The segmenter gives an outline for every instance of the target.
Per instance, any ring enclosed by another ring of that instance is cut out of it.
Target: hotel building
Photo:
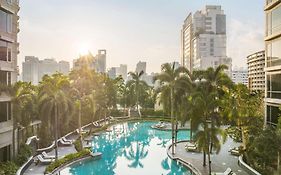
[[[18,0],[0,0],[0,84],[5,86],[6,85],[10,85],[16,82],[18,74],[17,60],[17,56],[19,52],[19,45],[17,37],[19,30],[19,24],[18,22],[19,18],[18,14],[19,10],[19,4]],[[17,144],[13,145],[13,120],[12,111],[11,98],[8,94],[4,92],[0,92],[0,162],[10,160],[13,156],[13,150],[17,150],[16,145]]]
[[[190,13],[185,20],[181,32],[181,64],[190,70],[199,70],[206,69],[210,67],[216,68],[218,66],[222,64],[227,65],[229,69],[225,72],[231,77],[232,62],[231,58],[227,57],[226,50],[226,16],[224,12],[220,6],[207,5],[203,10],[197,11],[194,14]]]
[[[248,87],[250,90],[251,91],[260,91],[264,92],[265,90],[265,70],[264,72],[265,64],[265,51],[260,51],[247,56],[248,74]]]
[[[281,112],[279,108],[281,105],[281,0],[266,0],[265,9],[266,18],[265,45],[265,53],[266,57],[265,68],[266,83],[265,94],[265,101],[266,109],[265,111],[266,115],[265,119],[265,123],[271,125],[276,125],[278,121],[278,117],[280,116]]]

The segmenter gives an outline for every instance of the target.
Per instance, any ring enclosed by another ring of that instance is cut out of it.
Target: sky
[[[89,50],[95,55],[98,49],[107,49],[107,68],[117,66],[120,64],[127,64],[129,70],[135,70],[135,66],[138,61],[147,61],[147,72],[159,72],[161,64],[167,62],[180,61],[180,31],[184,20],[189,13],[202,9],[206,5],[221,5],[227,17],[227,55],[233,59],[233,67],[246,67],[246,56],[250,54],[264,49],[264,26],[265,20],[263,8],[264,6],[264,0],[21,0],[20,3],[21,8],[19,13],[20,17],[20,26],[19,41],[20,45],[19,64],[20,68],[25,56],[36,56],[41,59],[48,58],[54,58],[58,61],[63,60],[69,61],[72,66],[72,60],[78,57],[80,53]]]

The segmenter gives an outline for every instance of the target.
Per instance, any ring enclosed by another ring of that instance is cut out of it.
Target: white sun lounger
[[[43,158],[46,159],[55,159],[55,156],[51,155],[53,156],[47,154],[44,150],[42,153]]]
[[[62,138],[58,140],[58,144],[59,143],[64,146],[71,146],[73,144],[69,142],[65,142]]]
[[[69,140],[64,137],[61,138],[64,142],[72,144],[74,141],[73,140]]]
[[[192,143],[187,143],[185,146],[186,151],[197,151],[197,145]]]
[[[37,158],[40,163],[45,164],[49,164],[55,160],[53,159],[45,159],[40,155],[38,155]]]
[[[81,133],[84,134],[88,133],[90,131],[88,131],[81,129]],[[79,135],[79,129],[76,129],[76,131]]]

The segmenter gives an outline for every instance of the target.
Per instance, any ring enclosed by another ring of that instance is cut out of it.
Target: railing
[[[241,167],[242,167],[251,175],[262,175],[260,173],[251,167],[243,161],[243,156],[239,156],[238,163]]]
[[[33,156],[29,158],[25,164],[20,167],[16,173],[16,175],[23,175],[24,173],[33,162]]]

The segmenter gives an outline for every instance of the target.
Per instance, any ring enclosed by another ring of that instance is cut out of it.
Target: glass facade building
[[[18,0],[0,0],[0,62],[0,85],[10,85],[16,82],[18,74],[17,60],[17,56],[19,52],[19,45],[17,35],[19,31],[19,24],[18,22],[19,18],[18,13],[19,9],[19,4]],[[12,98],[6,93],[0,93],[0,162],[5,161],[11,160],[14,155],[12,150],[15,150],[15,154],[17,151],[17,144],[13,145],[13,120],[12,109],[13,107],[11,103]]]
[[[276,125],[281,114],[280,105],[281,107],[281,2],[276,0],[267,0],[265,8],[266,17],[265,46],[266,57],[265,74],[266,81],[265,102],[266,107],[265,114],[266,112],[265,120],[266,124],[272,125]]]

